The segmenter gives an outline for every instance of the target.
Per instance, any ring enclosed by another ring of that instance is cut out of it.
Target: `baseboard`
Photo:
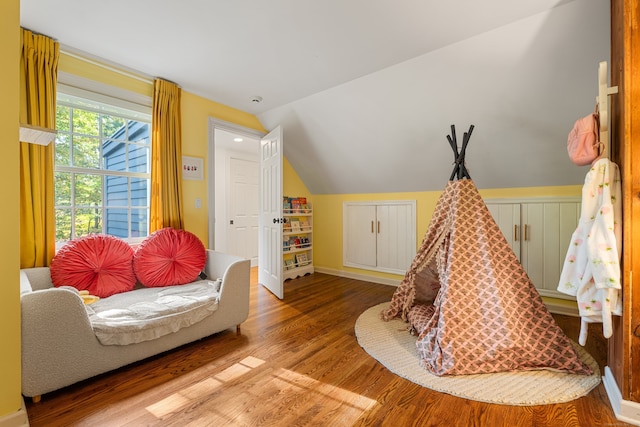
[[[0,427],[28,427],[29,423],[26,408],[23,399],[22,401],[22,406],[17,412],[13,413],[0,417]]]
[[[572,307],[562,304],[558,304],[552,301],[548,301],[543,298],[543,301],[549,312],[556,314],[565,315],[575,317],[579,317],[579,311],[577,307],[578,306]]]
[[[323,267],[314,266],[315,272],[327,274],[342,277],[387,285],[397,287],[400,283],[402,279],[396,279],[384,278],[365,274],[349,272],[342,270],[335,269]]]
[[[616,381],[609,367],[605,366],[605,374],[603,377],[603,383],[614,413],[617,419],[624,422],[638,426],[640,426],[640,404],[636,402],[624,400],[619,389]]]

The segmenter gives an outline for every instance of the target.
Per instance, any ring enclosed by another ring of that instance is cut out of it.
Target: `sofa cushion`
[[[114,236],[102,234],[93,234],[69,241],[56,254],[52,260],[50,267],[51,279],[55,287],[71,286],[79,290],[87,290],[91,294],[103,298],[119,293],[129,291],[134,288],[136,280],[132,265],[133,249],[124,241]]]
[[[153,233],[144,240],[136,249],[133,259],[133,266],[135,274],[141,284],[147,287],[169,286],[189,283],[197,279],[206,264],[206,250],[202,242],[194,234],[187,231],[167,227]]]

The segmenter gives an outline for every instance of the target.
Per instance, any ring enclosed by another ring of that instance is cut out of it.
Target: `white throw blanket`
[[[177,331],[182,328],[190,326],[202,320],[213,313],[218,308],[220,280],[215,282],[203,280],[184,285],[152,288],[143,288],[128,292],[113,295],[86,306],[90,321],[95,334],[103,345],[126,345],[155,339]]]
[[[582,320],[579,343],[585,346],[589,323],[603,323],[603,336],[608,339],[612,334],[612,315],[621,315],[620,248],[622,220],[621,216],[622,208],[620,175],[616,164],[605,158],[595,162],[586,176],[582,192],[582,210],[578,226],[572,236],[557,290],[576,297]]]

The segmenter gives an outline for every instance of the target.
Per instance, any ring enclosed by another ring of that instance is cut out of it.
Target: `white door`
[[[344,227],[343,240],[343,264],[347,266],[363,266],[376,267],[377,247],[376,242],[377,238],[376,233],[376,205],[352,204],[354,205],[346,204],[343,207],[343,221]]]
[[[284,298],[282,266],[282,167],[283,157],[282,150],[283,146],[282,129],[278,127],[261,139],[260,146],[259,231],[258,281],[280,299]]]
[[[377,268],[401,271],[406,271],[410,266],[416,254],[415,231],[415,206],[409,205],[397,205],[383,205],[377,206],[376,211],[377,253]]]
[[[229,170],[230,176],[229,183],[228,214],[229,221],[227,233],[229,253],[250,259],[252,267],[257,265],[258,253],[258,188],[259,184],[258,173],[258,162],[230,157],[229,164]]]

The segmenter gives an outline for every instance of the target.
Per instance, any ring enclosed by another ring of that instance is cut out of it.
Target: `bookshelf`
[[[312,221],[313,215],[311,204],[307,202],[306,197],[283,197],[283,216],[285,219],[283,226],[283,278],[284,280],[297,278],[314,272],[313,261],[313,247],[312,243],[313,227]]]

